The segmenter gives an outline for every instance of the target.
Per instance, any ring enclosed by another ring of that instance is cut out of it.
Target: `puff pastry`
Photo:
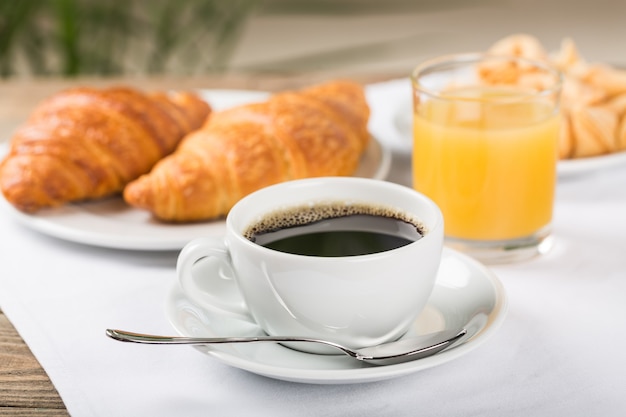
[[[68,202],[94,199],[121,192],[128,182],[149,171],[159,159],[172,152],[185,134],[200,127],[210,112],[210,106],[191,92],[146,94],[127,87],[100,89],[82,87],[63,91],[43,101],[33,112],[28,120],[13,136],[9,152],[0,165],[0,187],[6,199],[17,208],[26,212],[34,212],[43,208],[61,205]]]
[[[499,40],[488,49],[488,53],[511,55],[546,61],[551,63],[563,72],[564,78],[561,98],[562,118],[562,127],[559,142],[559,159],[588,157],[626,150],[626,71],[617,69],[605,64],[591,64],[582,57],[573,41],[568,38],[564,39],[559,50],[549,54],[535,37],[525,34],[515,34]],[[515,68],[515,74],[507,74],[508,79],[520,84],[533,75],[523,68]],[[490,83],[501,80],[494,79],[495,75],[488,69],[481,74],[483,80]]]
[[[370,137],[367,130],[369,111],[362,86],[354,82],[339,80],[295,91],[276,94],[264,102],[245,105],[212,114],[203,127],[187,136],[175,152],[158,163],[151,172],[130,183],[124,191],[124,199],[133,206],[151,211],[158,219],[175,222],[184,222],[210,219],[225,215],[236,202],[244,196],[265,186],[284,181],[307,177],[341,175],[350,175],[356,170],[361,155],[368,143]]]

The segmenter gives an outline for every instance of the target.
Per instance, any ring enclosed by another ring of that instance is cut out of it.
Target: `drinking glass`
[[[446,245],[464,252],[486,263],[502,263],[526,259],[547,251],[552,244],[551,227],[556,180],[557,148],[559,132],[559,99],[562,81],[562,75],[547,63],[530,61],[522,58],[479,54],[461,54],[433,59],[418,66],[411,75],[413,96],[413,187],[439,204],[444,217]]]

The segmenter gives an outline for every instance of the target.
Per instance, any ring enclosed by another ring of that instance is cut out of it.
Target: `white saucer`
[[[297,351],[272,343],[205,346],[195,347],[200,351],[228,365],[261,375],[277,379],[304,383],[331,384],[360,383],[395,378],[439,365],[460,357],[481,345],[498,329],[504,319],[507,308],[507,299],[503,288],[497,277],[487,268],[473,259],[450,249],[444,249],[442,261],[434,291],[425,309],[404,337],[420,335],[440,330],[466,328],[468,332],[464,338],[451,348],[433,356],[410,362],[386,366],[368,365],[343,355],[318,355]],[[183,336],[252,336],[265,334],[255,323],[233,319],[195,306],[182,294],[177,284],[166,301],[166,314],[176,330]]]
[[[21,222],[28,227],[42,233],[58,238],[78,243],[102,247],[131,250],[180,250],[188,241],[201,236],[222,236],[225,232],[224,220],[185,224],[169,224],[155,221],[148,212],[130,207],[119,197],[113,197],[91,202],[69,204],[58,208],[43,210],[35,214],[26,214],[15,209],[4,198],[0,198],[0,206],[3,206]],[[353,176],[385,180],[391,166],[391,153],[377,138],[373,138],[362,156],[359,166]],[[233,90],[203,90],[199,93],[217,110],[264,99],[269,93],[251,91]],[[5,149],[0,148],[0,155],[4,155],[8,149],[3,143]]]

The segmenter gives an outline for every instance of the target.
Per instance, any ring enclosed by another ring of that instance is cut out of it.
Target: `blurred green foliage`
[[[500,0],[212,0],[0,0],[0,78],[19,76],[54,76],[172,74],[186,75],[222,72],[229,68],[230,60],[248,20],[253,15],[277,16],[286,19],[308,15],[336,18],[331,22],[343,22],[335,17],[373,16],[421,12],[434,12],[480,4],[484,7],[498,4]],[[262,72],[327,68],[349,62],[368,62],[374,56],[384,60],[387,53],[395,47],[409,48],[414,44],[445,41],[445,30],[435,34],[420,32],[418,27],[415,34],[396,39],[366,42],[295,55],[276,61],[242,68],[246,71]],[[272,48],[274,45],[259,45],[259,48]]]
[[[192,74],[220,71],[224,69],[246,20],[256,5],[257,0],[27,0],[0,0],[0,76],[6,78],[17,74],[74,76],[81,75],[149,74],[164,73]]]

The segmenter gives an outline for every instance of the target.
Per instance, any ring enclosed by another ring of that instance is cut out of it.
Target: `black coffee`
[[[424,228],[419,222],[400,212],[387,208],[364,205],[348,205],[338,203],[294,208],[290,210],[273,213],[248,229],[245,234],[248,239],[260,245],[276,250],[289,253],[309,256],[332,257],[364,255],[386,251],[406,245],[420,239],[424,234]]]

